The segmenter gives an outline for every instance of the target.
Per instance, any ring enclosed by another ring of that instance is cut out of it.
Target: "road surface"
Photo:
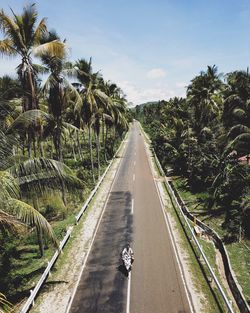
[[[191,313],[188,299],[180,272],[176,257],[165,220],[164,215],[145,148],[144,139],[140,132],[139,124],[135,121],[129,134],[124,153],[109,195],[107,203],[84,269],[79,284],[70,304],[69,313],[185,313]],[[119,258],[121,250],[127,241],[131,242],[135,255],[135,260],[132,273],[129,278],[125,276]]]

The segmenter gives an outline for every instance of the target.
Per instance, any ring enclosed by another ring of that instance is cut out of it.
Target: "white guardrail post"
[[[30,291],[30,295],[21,310],[20,313],[27,313],[32,306],[34,306],[34,300],[43,284],[46,280],[60,253],[64,247],[68,240],[70,236],[74,226],[70,226],[60,244],[58,249],[54,254],[50,261],[49,261],[47,266],[34,289]],[[76,223],[79,223],[78,222],[96,193],[113,162],[120,150],[124,142],[128,135],[128,131],[121,143],[115,154],[106,169],[95,187],[92,191],[79,212],[76,216]]]
[[[165,183],[168,189],[172,195],[177,206],[179,210],[179,211],[184,219],[186,224],[191,232],[192,238],[196,244],[202,257],[206,264],[212,277],[213,278],[218,289],[225,303],[229,313],[234,313],[232,306],[232,302],[228,299],[224,292],[222,287],[219,282],[211,266],[208,261],[206,256],[202,249],[202,248],[196,237],[192,228],[190,225],[186,216],[183,212],[178,200],[176,197],[174,192],[171,186],[167,180],[165,174],[164,170],[163,170],[158,158],[156,154],[153,149],[152,149],[158,167],[160,171],[162,176],[164,176]]]

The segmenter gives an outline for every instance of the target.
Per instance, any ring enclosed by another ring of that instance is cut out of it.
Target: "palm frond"
[[[9,159],[13,154],[12,147],[18,143],[18,139],[17,136],[11,135],[7,135],[3,132],[0,129],[0,169],[5,169],[9,164]]]
[[[42,74],[47,74],[49,73],[49,69],[46,67],[39,64],[33,64],[33,67],[37,73]]]
[[[5,295],[1,293],[0,294],[0,313],[11,313],[13,312],[12,308],[12,304],[8,301],[7,300]]]
[[[74,102],[75,107],[79,107],[82,103],[82,99],[79,93],[75,87],[69,82],[65,79],[63,79],[63,82],[66,89],[68,93],[69,97],[73,97],[75,99]]]
[[[227,137],[230,138],[234,139],[234,138],[243,133],[250,133],[250,131],[249,127],[246,126],[241,124],[240,124],[233,126],[229,131]]]
[[[15,21],[7,15],[5,14],[3,10],[1,10],[0,13],[0,28],[7,38],[9,38],[13,44],[13,48],[14,47],[22,49],[20,50],[25,49],[25,46],[23,41],[21,35],[19,27]]]
[[[244,109],[240,108],[235,108],[233,111],[233,115],[238,118],[240,119],[245,117],[246,115],[246,113]]]
[[[44,216],[30,205],[24,202],[17,199],[9,199],[8,202],[10,208],[11,206],[11,209],[14,215],[22,222],[31,227],[36,227],[40,231],[47,237],[56,245],[58,244],[57,241],[56,237],[51,226],[48,221],[44,218]]]
[[[237,136],[234,140],[230,141],[224,150],[224,151],[223,155],[225,156],[229,154],[231,150],[232,151],[235,150],[240,152],[240,154],[244,153],[245,154],[249,154],[250,152],[250,132],[245,132],[247,133],[243,133]]]
[[[65,58],[67,54],[67,51],[66,44],[62,42],[59,40],[54,40],[49,42],[48,42],[35,47],[33,50],[34,55],[38,57],[42,57],[45,55],[51,56],[55,56],[61,59]]]
[[[6,230],[14,232],[12,231],[17,231],[18,227],[21,227],[25,225],[14,217],[14,216],[7,213],[1,210],[0,211],[0,230]]]
[[[42,37],[47,31],[47,27],[46,24],[47,18],[43,18],[38,25],[34,33],[33,37],[33,41],[35,45],[39,45]]]
[[[22,130],[24,131],[26,129],[30,126],[44,123],[44,121],[48,121],[51,120],[51,115],[43,111],[36,109],[34,110],[29,110],[19,115],[14,121],[9,128],[8,127],[7,133],[11,133],[13,130],[18,129],[19,131]]]
[[[0,52],[2,55],[13,56],[17,55],[17,51],[13,48],[13,43],[10,39],[6,38],[7,39],[0,40]]]
[[[20,193],[19,187],[15,178],[7,171],[0,171],[0,196],[1,200],[5,200],[11,197],[19,197]]]
[[[74,174],[70,168],[63,163],[51,159],[37,158],[35,159],[30,159],[22,163],[13,165],[9,170],[9,171],[17,180],[22,189],[25,188],[26,191],[31,192],[44,192],[49,189],[57,189],[61,187],[62,181],[66,182],[67,186],[72,187],[83,188],[83,184]]]
[[[84,132],[82,130],[75,126],[69,123],[65,122],[63,122],[63,127],[69,130],[71,130],[75,132]]]

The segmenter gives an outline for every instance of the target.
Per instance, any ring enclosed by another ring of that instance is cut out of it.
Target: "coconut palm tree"
[[[217,68],[214,64],[214,66],[208,66],[207,72],[201,72],[200,75],[195,77],[191,82],[187,89],[187,95],[188,101],[192,110],[192,126],[197,135],[197,136],[201,136],[201,132],[204,127],[208,127],[211,122],[215,122],[215,118],[218,117],[222,109],[222,101],[221,92],[223,88],[223,85],[220,78],[222,75],[217,73]]]
[[[4,75],[4,76],[0,78],[0,95],[1,99],[9,100],[14,98],[21,97],[23,93],[19,82],[17,79],[13,79],[13,78],[7,75]]]
[[[46,23],[46,19],[44,18],[37,24],[38,14],[35,4],[30,4],[25,7],[20,15],[16,14],[12,9],[12,17],[7,15],[2,9],[0,13],[0,28],[4,36],[4,40],[0,40],[0,54],[8,56],[19,56],[21,59],[21,63],[17,66],[17,71],[23,90],[24,95],[23,100],[23,111],[25,111],[38,108],[37,87],[37,70],[32,61],[32,56],[33,48],[37,47],[41,51],[51,52],[56,56],[61,50],[61,41],[55,40],[45,42],[43,38],[46,38],[48,33]],[[31,155],[31,143],[34,138],[34,129],[30,129],[28,133],[28,151],[30,157]]]
[[[224,107],[222,116],[222,120],[227,132],[227,146],[225,150],[225,154],[228,154],[230,151],[235,150],[241,155],[250,153],[250,101],[248,100],[250,96],[250,76],[247,69],[247,71],[238,71],[227,74],[227,80],[228,84],[225,92],[227,96],[224,102]]]
[[[31,159],[24,159],[13,155],[13,148],[20,143],[20,130],[12,125],[23,125],[15,122],[4,132],[0,130],[0,200],[1,204],[0,219],[0,227],[8,227],[12,228],[16,225],[25,224],[31,227],[35,227],[37,231],[39,242],[41,255],[43,255],[43,248],[42,239],[44,236],[50,238],[55,245],[57,243],[56,238],[50,225],[39,211],[37,200],[40,194],[46,191],[60,188],[62,181],[67,185],[81,186],[80,180],[76,179],[70,169],[64,164],[54,160],[42,158]],[[39,110],[31,110],[18,116],[17,120],[24,120],[26,115]],[[33,205],[23,201],[23,198],[29,198],[33,199]],[[28,123],[32,123],[32,119],[28,119]]]
[[[47,51],[40,47],[35,50],[35,55],[41,58],[42,62],[46,68],[46,71],[50,73],[43,87],[43,92],[48,101],[48,111],[53,117],[54,126],[53,131],[53,140],[57,156],[57,160],[61,161],[63,160],[62,149],[62,143],[61,143],[63,124],[63,115],[73,96],[76,105],[81,101],[80,96],[74,86],[67,80],[67,76],[68,72],[72,69],[70,64],[66,63],[67,48],[65,42],[61,42],[56,34],[50,33],[48,38],[58,38],[57,40],[61,43],[60,47],[61,51],[54,54],[53,51]]]
[[[102,91],[100,87],[101,81],[101,77],[99,72],[93,73],[92,62],[91,58],[88,63],[85,59],[81,59],[76,62],[75,67],[77,73],[77,77],[78,81],[82,84],[82,88],[81,92],[82,96],[82,102],[77,106],[77,110],[88,129],[88,135],[90,154],[92,172],[93,180],[95,183],[94,166],[93,156],[92,137],[92,130],[94,124],[95,126],[96,133],[97,141],[96,139],[98,166],[98,178],[100,175],[100,121],[104,112],[105,105],[107,106],[109,99],[107,95]]]
[[[35,82],[36,71],[33,65],[31,56],[32,54],[32,48],[40,46],[40,49],[57,54],[58,50],[60,50],[61,44],[58,40],[54,40],[45,43],[43,40],[47,32],[46,19],[44,18],[37,24],[38,13],[34,4],[30,4],[23,8],[22,15],[17,15],[13,10],[12,13],[13,17],[8,16],[2,9],[0,13],[0,23],[1,29],[5,38],[0,41],[0,51],[2,55],[11,56],[21,56],[21,62],[17,67],[20,80],[23,88],[26,92],[25,98],[23,106],[24,111],[37,108],[38,105],[36,91],[36,80]]]

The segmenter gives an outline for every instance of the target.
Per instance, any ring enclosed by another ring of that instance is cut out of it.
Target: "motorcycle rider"
[[[122,251],[121,256],[124,263],[124,259],[128,258],[128,256],[131,260],[131,267],[132,269],[132,264],[134,261],[134,253],[128,242]]]

